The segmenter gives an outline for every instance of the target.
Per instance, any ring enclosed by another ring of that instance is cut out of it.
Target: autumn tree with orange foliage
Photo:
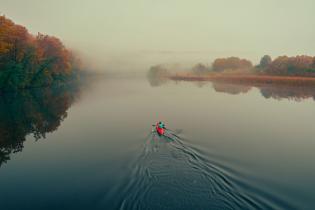
[[[302,76],[315,76],[315,57],[314,57],[303,55],[299,56],[292,57],[284,56],[279,56],[268,65],[265,70],[265,73],[275,75],[281,75]]]
[[[214,71],[232,70],[241,69],[248,69],[253,67],[251,61],[245,59],[241,59],[237,57],[229,57],[227,58],[218,58],[213,62],[212,67]]]
[[[58,38],[38,33],[37,37],[30,34],[25,27],[16,24],[4,16],[0,16],[0,89],[15,89],[50,85],[55,82],[63,81],[73,76],[78,68],[79,68],[75,61],[74,57],[69,50],[68,51]]]

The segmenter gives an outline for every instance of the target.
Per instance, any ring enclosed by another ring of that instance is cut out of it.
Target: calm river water
[[[315,209],[315,100],[315,89],[280,87],[249,87],[218,83],[169,82],[162,85],[142,78],[121,78],[119,79],[98,79],[89,87],[58,87],[27,91],[17,94],[5,94],[1,96],[0,107],[0,210],[42,209],[184,209]],[[170,130],[165,137],[159,137],[152,130],[152,124],[162,120]]]

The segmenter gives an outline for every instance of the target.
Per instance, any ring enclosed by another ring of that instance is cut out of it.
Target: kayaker
[[[165,124],[162,122],[158,122],[156,125],[156,130],[159,135],[164,135],[165,129]]]
[[[166,129],[165,128],[165,124],[164,123],[160,121],[158,124],[160,128]]]

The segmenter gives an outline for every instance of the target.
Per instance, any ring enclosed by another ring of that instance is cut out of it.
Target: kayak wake
[[[269,195],[264,191],[254,187],[236,171],[228,167],[217,157],[208,153],[192,144],[192,140],[185,139],[183,135],[166,128],[164,135],[159,135],[154,128],[146,138],[143,144],[142,151],[136,159],[132,162],[130,174],[127,184],[119,187],[118,194],[122,197],[116,209],[283,209],[294,209],[278,199],[274,199],[276,195]],[[268,198],[274,198],[270,201]]]

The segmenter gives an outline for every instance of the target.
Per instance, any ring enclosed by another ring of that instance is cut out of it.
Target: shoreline
[[[211,75],[206,75],[202,76],[194,75],[182,75],[176,74],[178,75],[171,75],[167,77],[170,79],[176,81],[202,81],[223,82],[227,82],[237,84],[242,84],[247,85],[245,84],[254,85],[254,84],[261,85],[265,84],[284,85],[307,86],[314,86],[315,88],[315,77],[288,76],[281,76],[259,75],[234,75],[226,75],[219,74]]]

